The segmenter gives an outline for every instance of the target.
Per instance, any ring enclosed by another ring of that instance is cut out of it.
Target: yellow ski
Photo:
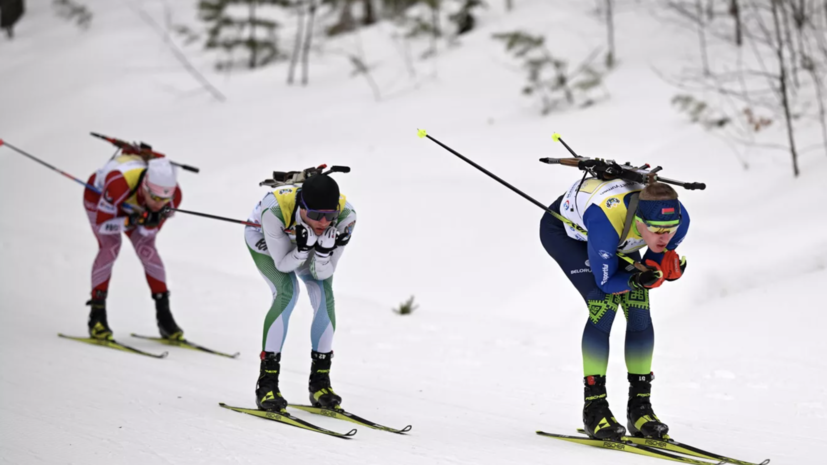
[[[365,419],[344,410],[340,406],[335,409],[321,408],[305,405],[290,404],[289,407],[328,417],[351,422],[374,429],[400,434],[406,433],[412,429],[412,425],[408,425],[402,429],[396,429],[381,425]]]
[[[239,356],[239,352],[232,354],[224,353],[207,348],[183,339],[171,339],[159,337],[144,336],[133,333],[130,336],[137,338],[158,342],[166,345],[185,348],[187,349],[204,352],[230,358],[235,358]]]
[[[631,453],[672,461],[695,465],[721,465],[725,462],[720,461],[712,462],[686,457],[675,455],[659,450],[625,441],[602,440],[572,436],[560,435],[541,431],[537,431],[538,436],[539,435],[590,446]]]
[[[219,406],[231,410],[290,425],[296,427],[340,438],[347,439],[356,434],[357,430],[353,429],[347,433],[342,434],[319,427],[291,415],[284,410],[280,412],[275,412],[229,406],[223,403],[219,403]]]
[[[631,436],[625,436],[624,440],[643,446],[669,451],[706,459],[719,460],[732,464],[739,465],[769,465],[770,459],[765,460],[759,464],[739,460],[713,453],[685,444],[676,441],[668,437],[661,439],[657,439],[643,438]],[[583,429],[576,430],[582,434],[587,434]]]
[[[156,354],[143,351],[139,349],[121,344],[113,339],[103,339],[80,337],[69,336],[59,333],[58,334],[59,337],[65,338],[89,344],[112,348],[123,351],[160,359],[164,358],[169,354],[166,351],[160,354]]]

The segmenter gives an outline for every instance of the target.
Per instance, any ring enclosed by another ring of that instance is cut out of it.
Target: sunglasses
[[[638,216],[635,216],[636,221],[643,223],[649,231],[655,234],[668,235],[676,233],[680,225],[680,220],[664,221],[647,221]]]
[[[320,221],[325,218],[328,222],[332,222],[339,218],[339,213],[338,209],[334,210],[316,210],[308,208],[306,204],[302,198],[301,202],[302,206],[306,211],[306,214],[309,219],[315,221]]]

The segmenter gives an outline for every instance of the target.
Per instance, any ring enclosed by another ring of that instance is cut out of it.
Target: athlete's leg
[[[262,233],[254,228],[248,226],[245,230],[245,238],[248,249],[260,273],[270,288],[272,295],[272,302],[265,319],[263,333],[262,350],[266,352],[281,353],[288,327],[289,319],[297,300],[299,292],[298,283],[295,272],[283,273],[277,270],[272,258],[267,252],[267,248]]]
[[[306,274],[299,275],[304,282],[306,286],[314,312],[314,317],[311,329],[311,336],[312,350],[318,352],[327,353],[332,351],[333,339],[335,331],[336,322],[335,313],[335,302],[332,287],[332,283],[333,277],[323,280],[317,280]]]

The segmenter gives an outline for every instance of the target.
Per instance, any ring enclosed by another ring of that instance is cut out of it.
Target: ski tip
[[[402,433],[406,433],[412,430],[412,425],[408,425],[400,430],[398,430]]]
[[[229,358],[235,359],[239,357],[240,356],[240,352],[237,352],[229,356]]]
[[[1,137],[0,139],[0,145],[1,147],[4,143],[3,139]]]
[[[555,132],[555,133],[552,134],[552,138],[555,142],[559,142],[561,135],[560,134]]]
[[[349,432],[344,434],[344,436],[348,437],[352,437],[353,436],[357,433],[357,429],[353,428],[355,429],[350,430]]]
[[[427,131],[424,129],[418,129],[417,132],[417,134],[419,138],[423,138],[427,137]]]

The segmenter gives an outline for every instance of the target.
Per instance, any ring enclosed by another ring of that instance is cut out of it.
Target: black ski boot
[[[626,431],[624,427],[618,423],[611,411],[608,404],[605,384],[606,380],[605,376],[595,375],[585,377],[584,380],[585,387],[584,391],[585,403],[583,414],[584,429],[590,437],[597,439],[619,440],[624,435]]]
[[[311,354],[312,361],[309,382],[309,399],[312,406],[322,408],[335,409],[341,404],[342,398],[335,393],[332,388],[329,373],[333,356],[333,352],[323,353],[312,351]]]
[[[85,303],[91,307],[88,322],[88,326],[90,337],[95,339],[112,340],[113,338],[112,331],[109,327],[107,322],[106,303],[107,291],[96,290],[92,292],[93,298]]]
[[[152,297],[155,302],[156,310],[156,320],[160,334],[163,338],[175,340],[183,340],[183,332],[176,323],[170,311],[169,296],[169,291],[152,294]]]
[[[261,352],[260,374],[257,382],[256,391],[256,403],[259,409],[268,411],[279,412],[287,408],[288,403],[283,397],[278,387],[281,353]]]
[[[667,435],[669,429],[667,425],[661,422],[655,414],[650,402],[651,388],[651,382],[654,378],[654,374],[640,375],[629,373],[628,378],[630,384],[628,405],[627,412],[628,427],[630,434],[639,437],[662,439]]]

